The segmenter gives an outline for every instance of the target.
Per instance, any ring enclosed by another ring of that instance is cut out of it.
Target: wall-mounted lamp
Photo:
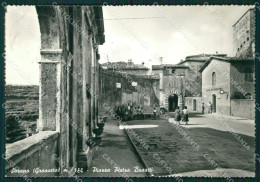
[[[220,94],[224,94],[225,92],[222,88],[220,91]]]

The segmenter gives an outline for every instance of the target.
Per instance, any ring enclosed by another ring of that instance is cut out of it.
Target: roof
[[[246,14],[250,11],[254,10],[254,8],[251,8],[247,10],[236,22],[232,27],[234,27]]]
[[[149,70],[148,68],[143,65],[139,64],[129,64],[125,62],[119,61],[121,62],[110,62],[102,64],[103,68],[105,66],[107,66],[107,69],[110,70]]]
[[[161,65],[152,65],[152,70],[162,70],[168,68],[189,68],[189,66],[182,65],[172,64],[163,64]]]
[[[137,78],[148,79],[160,80],[160,76],[158,75],[142,75],[130,73],[126,73],[126,75],[128,75],[133,78]],[[116,71],[110,70],[108,70],[101,68],[101,72],[99,73],[104,74],[111,76],[112,77],[122,77],[122,73]]]
[[[205,62],[212,56],[225,57],[228,55],[226,54],[197,54],[199,55],[194,55],[188,56],[185,58],[186,59],[178,63],[178,65],[182,64],[189,61],[200,62]]]
[[[230,57],[223,57],[211,56],[202,66],[199,71],[200,72],[201,72],[210,64],[213,59],[226,62],[233,63],[245,63],[252,62],[253,64],[254,60],[253,58],[246,58]]]

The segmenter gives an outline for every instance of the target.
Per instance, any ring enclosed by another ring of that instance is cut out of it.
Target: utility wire
[[[136,18],[121,18],[107,19],[95,19],[98,20],[119,20],[132,19],[157,19],[166,18],[164,17],[140,17]]]

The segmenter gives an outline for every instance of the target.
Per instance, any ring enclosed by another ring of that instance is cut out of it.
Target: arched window
[[[194,99],[193,102],[193,111],[196,111],[197,106],[196,99]]]
[[[245,73],[245,81],[253,81],[253,73],[251,68],[248,67],[244,69],[246,70],[244,71]]]
[[[216,85],[216,73],[214,71],[212,74],[212,85]]]

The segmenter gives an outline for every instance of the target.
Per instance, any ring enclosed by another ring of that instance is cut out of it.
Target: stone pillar
[[[60,70],[60,66],[62,49],[51,50],[43,49],[41,51],[41,61],[39,62],[40,68],[40,75],[39,98],[39,119],[37,123],[37,129],[40,131],[55,130],[59,131],[60,125]]]

